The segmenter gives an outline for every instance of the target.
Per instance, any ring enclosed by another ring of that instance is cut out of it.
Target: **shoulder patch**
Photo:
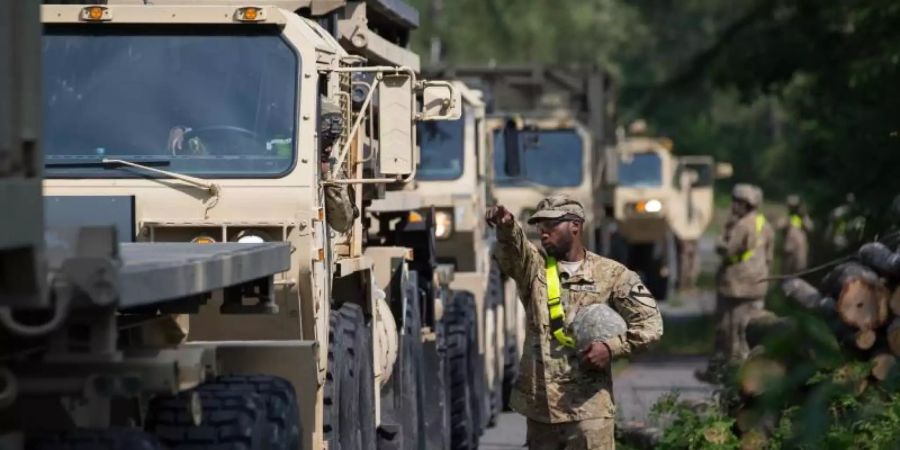
[[[629,271],[624,276],[626,279],[623,286],[618,290],[622,296],[632,299],[645,306],[653,308],[657,308],[657,304],[655,298],[636,273]]]

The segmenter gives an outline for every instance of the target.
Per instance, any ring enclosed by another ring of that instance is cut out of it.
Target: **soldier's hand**
[[[611,359],[611,354],[608,346],[602,342],[593,342],[591,345],[582,350],[582,361],[598,370],[604,369],[609,366]]]
[[[493,206],[487,209],[485,216],[487,223],[492,226],[503,225],[511,223],[514,219],[513,215],[503,205],[496,205],[498,206]]]

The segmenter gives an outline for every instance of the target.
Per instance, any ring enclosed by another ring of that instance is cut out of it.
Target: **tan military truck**
[[[664,299],[677,286],[692,287],[698,272],[697,241],[712,221],[714,211],[713,187],[715,179],[730,176],[731,166],[725,163],[715,163],[712,157],[699,155],[693,156],[676,156],[672,154],[672,143],[669,139],[638,136],[622,137],[616,146],[618,182],[608,188],[611,214],[607,236],[610,255],[641,274],[650,289],[658,299]]]
[[[415,121],[457,119],[461,99],[450,83],[424,81],[417,76],[418,57],[397,44],[417,20],[416,11],[398,1],[269,0],[259,5],[235,0],[157,0],[151,5],[123,0],[99,6],[43,5],[44,47],[45,190],[56,216],[121,225],[122,239],[144,242],[253,243],[282,241],[290,243],[290,269],[276,276],[273,283],[210,298],[188,297],[168,307],[137,311],[132,332],[146,348],[215,348],[215,373],[232,374],[213,381],[211,389],[254,390],[264,398],[271,415],[260,419],[271,430],[263,442],[246,437],[251,446],[292,447],[290,435],[300,433],[303,448],[373,448],[379,443],[417,449],[450,433],[447,394],[426,402],[427,386],[452,376],[451,358],[469,358],[470,344],[448,335],[448,352],[442,352],[441,327],[470,326],[476,305],[452,302],[440,287],[451,282],[452,274],[438,270],[420,250],[428,245],[435,217],[408,208],[378,209],[378,200],[414,178],[417,159]],[[122,403],[140,414],[116,414],[106,423],[143,426],[170,447],[198,444],[227,444],[220,423],[203,420],[212,409],[194,394],[194,390],[147,403],[145,397],[126,396]],[[342,186],[353,186],[350,197],[359,214],[346,234],[328,227],[325,193]],[[338,135],[331,148],[320,148],[326,132]],[[169,414],[186,403],[194,415]],[[323,165],[322,151],[331,156]]]
[[[481,215],[487,206],[494,203],[493,149],[487,142],[487,119],[481,93],[455,81],[454,86],[462,93],[463,105],[462,117],[455,121],[425,122],[418,125],[421,158],[414,190],[423,203],[432,206],[435,212],[435,251],[438,263],[453,266],[454,278],[450,286],[456,295],[471,296],[476,306],[478,326],[473,330],[478,333],[478,350],[485,369],[472,372],[484,374],[483,386],[473,390],[475,401],[472,422],[482,427],[492,424],[501,410],[504,387],[508,391],[515,376],[515,322],[507,318],[506,310],[515,311],[516,304],[506,305],[500,273],[492,254],[495,238],[493,230],[487,227]],[[459,415],[466,411],[453,411]]]

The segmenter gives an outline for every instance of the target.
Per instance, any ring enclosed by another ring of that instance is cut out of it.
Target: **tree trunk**
[[[889,302],[891,310],[895,316],[900,316],[900,286],[897,286],[894,290],[892,294]]]
[[[873,282],[863,277],[849,278],[844,285],[837,299],[836,307],[839,318],[846,324],[859,329],[868,330],[874,330],[883,325],[888,320],[888,299],[889,293],[882,283],[877,280]]]
[[[858,250],[858,257],[862,263],[874,269],[881,275],[895,279],[900,277],[900,254],[894,252],[889,248],[883,244],[875,242],[865,244]]]
[[[886,332],[887,336],[888,345],[891,351],[891,353],[897,356],[900,356],[900,317],[894,318],[893,322],[889,325]]]
[[[769,337],[776,335],[781,335],[791,332],[796,329],[796,324],[793,319],[786,317],[780,317],[770,312],[766,311],[750,319],[745,330],[746,339],[749,348],[753,348],[763,344]]]
[[[877,284],[879,281],[877,274],[867,267],[855,262],[848,262],[839,265],[825,276],[822,281],[821,292],[828,296],[835,298],[839,298],[840,294],[849,281],[857,279],[862,279],[868,281],[872,284]]]
[[[800,278],[789,278],[783,282],[781,287],[786,296],[797,304],[806,309],[818,312],[831,313],[827,309],[830,305],[827,298],[823,298],[822,294],[808,282]]]
[[[873,366],[871,370],[874,378],[880,381],[884,381],[887,377],[890,371],[896,363],[896,357],[889,353],[883,353],[875,356],[872,360]]]

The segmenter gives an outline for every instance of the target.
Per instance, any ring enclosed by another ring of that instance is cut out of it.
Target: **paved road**
[[[656,357],[651,360],[636,360],[614,378],[614,391],[620,420],[645,420],[652,406],[660,396],[673,391],[678,391],[683,399],[709,399],[713,391],[712,386],[698,381],[693,377],[694,370],[705,365],[705,359],[698,357]],[[505,413],[499,417],[497,426],[486,431],[478,448],[485,450],[506,450],[523,447],[525,439],[525,418],[515,413]]]

